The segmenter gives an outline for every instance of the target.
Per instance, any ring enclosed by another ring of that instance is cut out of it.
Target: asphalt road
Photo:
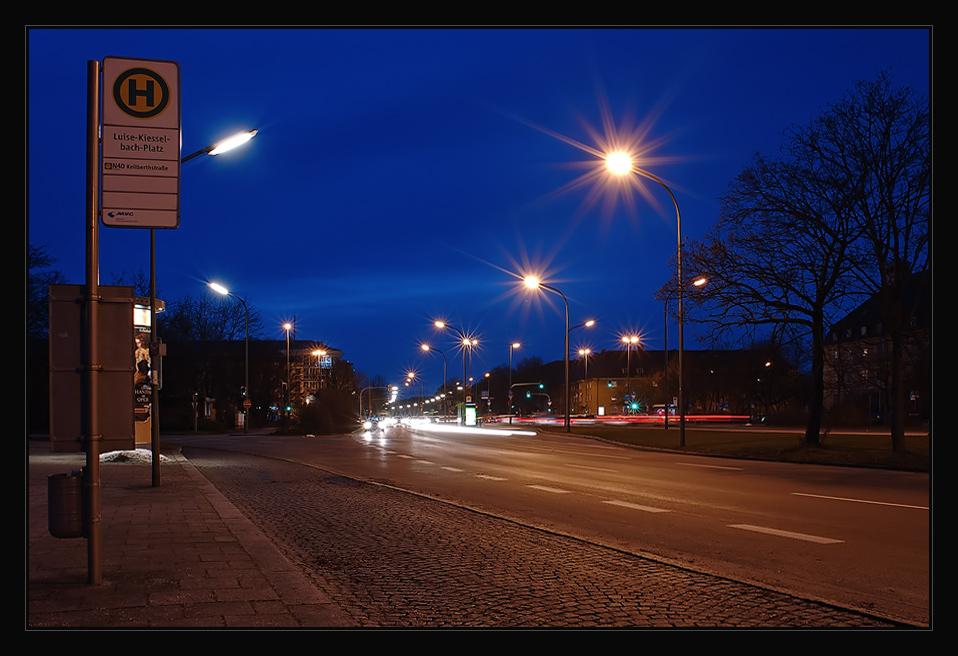
[[[480,503],[471,485],[486,486],[530,468],[510,445],[445,445],[398,433],[391,440],[357,435],[315,439],[263,437],[184,440],[184,454],[328,594],[364,626],[575,627],[616,626],[653,627],[866,627],[895,625],[884,612],[871,612],[867,604],[832,604],[815,595],[795,594],[780,585],[750,584],[741,577],[712,574],[709,567],[651,554],[607,538],[594,528],[576,534],[565,529],[576,522],[578,503],[538,482],[524,481],[522,495],[508,487]],[[582,471],[589,472],[594,489],[597,472],[579,459]],[[549,442],[549,450],[563,452],[570,443]],[[563,502],[533,502],[541,496],[561,496]],[[658,514],[645,509],[641,514],[659,517],[678,514],[674,509]],[[465,503],[450,492],[459,477],[458,494],[476,503]],[[603,504],[618,512],[636,512],[634,507]],[[470,485],[463,488],[462,476],[471,462]],[[522,452],[544,443],[528,437]],[[512,463],[495,471],[504,476],[492,475],[494,461]],[[557,521],[565,504],[574,510],[561,522]],[[457,454],[455,463],[435,457],[443,453]],[[599,449],[609,471],[610,451]],[[237,451],[258,451],[271,457],[247,455]],[[418,453],[404,453],[402,445],[418,448]],[[348,475],[343,472],[349,462],[356,469]],[[490,459],[479,466],[480,451]],[[615,478],[608,470],[599,479]],[[546,457],[546,469],[557,465]],[[501,500],[513,497],[511,506]]]

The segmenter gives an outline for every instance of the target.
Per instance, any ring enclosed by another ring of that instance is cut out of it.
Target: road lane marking
[[[656,513],[671,512],[670,510],[641,505],[623,501],[613,500],[607,500],[602,503],[648,512]]]
[[[787,531],[765,527],[743,524],[735,524],[728,527],[782,537],[823,544],[835,544],[844,543],[844,541],[835,539]]]
[[[740,467],[736,467],[724,466],[709,464],[692,463],[684,462],[678,462],[677,464],[685,466],[704,468],[713,469],[718,469],[736,471],[740,471],[744,468]]]
[[[465,470],[459,468],[448,466],[443,466],[442,469],[452,472],[461,473]]]
[[[595,472],[610,473],[618,473],[619,470],[607,468],[603,468],[580,465],[570,463],[566,463],[567,467],[586,470]]]
[[[588,456],[598,458],[629,461],[635,458],[632,456],[625,456],[609,454],[597,453],[591,450],[587,451],[577,451],[554,449],[539,449],[538,451],[544,453],[570,455],[578,457]]]
[[[895,503],[849,498],[834,497],[830,496],[793,492],[792,495],[824,499],[876,505],[880,505],[904,508],[924,510],[929,510],[929,507]]]
[[[508,479],[500,477],[491,475],[481,474],[477,474],[476,477],[479,478],[496,481],[504,481]]]
[[[528,485],[527,487],[544,491],[561,494],[569,493],[571,491],[546,486],[536,485]]]

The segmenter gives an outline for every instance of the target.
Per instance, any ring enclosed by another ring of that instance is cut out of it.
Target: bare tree
[[[166,311],[159,316],[161,332],[165,340],[195,340],[200,341],[223,340],[241,340],[246,338],[246,311],[243,304],[231,298],[221,298],[208,295],[197,296],[185,295],[166,304]],[[249,306],[249,330],[251,339],[258,339],[262,333],[262,322],[255,307]]]
[[[54,258],[47,253],[46,247],[30,244],[27,253],[26,327],[26,337],[45,339],[48,333],[49,315],[49,285],[54,284],[61,284],[66,282],[64,275],[58,270],[51,269],[55,262]]]
[[[133,286],[134,294],[140,297],[149,298],[151,291],[151,282],[149,277],[142,269],[134,271],[124,270],[121,272],[111,272],[112,285],[125,286]],[[161,293],[158,289],[158,296],[162,297]]]
[[[908,87],[897,88],[892,85],[889,73],[883,73],[874,81],[862,81],[807,129],[794,131],[791,136],[796,149],[812,153],[832,170],[836,178],[856,182],[846,193],[850,197],[852,217],[859,240],[855,257],[859,282],[866,292],[879,295],[882,313],[883,355],[887,356],[887,380],[883,381],[889,391],[889,413],[893,450],[903,451],[904,426],[907,404],[904,381],[904,348],[921,293],[914,293],[914,282],[931,278],[914,274],[930,270],[930,181],[931,177],[930,118],[928,102]]]
[[[686,270],[708,275],[709,285],[701,291],[685,296],[692,311],[688,318],[708,325],[714,340],[738,330],[754,341],[764,329],[777,344],[802,339],[810,340],[811,387],[805,443],[818,444],[824,397],[824,337],[826,329],[861,297],[874,289],[882,290],[889,330],[903,330],[911,315],[902,307],[900,294],[916,266],[925,266],[928,246],[928,108],[908,90],[893,90],[884,74],[874,83],[860,83],[837,103],[824,110],[808,127],[787,129],[785,143],[778,159],[759,155],[732,183],[722,200],[721,218],[703,242],[689,244]],[[674,280],[660,294],[674,294]],[[900,359],[891,368],[900,376]],[[893,438],[893,448],[900,448],[900,440]]]
[[[845,191],[851,181],[836,180],[813,151],[789,148],[776,160],[757,153],[753,161],[731,184],[723,199],[720,220],[702,243],[691,242],[686,253],[686,271],[707,274],[710,283],[696,294],[685,294],[691,317],[709,326],[714,342],[737,332],[752,342],[765,338],[780,344],[803,338],[810,338],[811,393],[804,441],[811,445],[819,442],[824,396],[824,335],[833,313],[842,307],[853,269],[849,251],[855,242],[854,225]]]

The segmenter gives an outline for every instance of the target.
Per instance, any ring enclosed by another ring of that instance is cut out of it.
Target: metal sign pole
[[[81,385],[86,389],[83,395],[87,412],[81,413],[83,432],[86,443],[86,468],[83,478],[86,494],[85,531],[88,543],[88,576],[90,584],[98,585],[102,582],[101,553],[99,442],[98,391],[97,373],[99,368],[96,336],[99,298],[98,273],[99,246],[98,215],[99,173],[99,112],[100,66],[98,61],[89,61],[88,66],[87,202],[86,259],[86,287],[84,297],[84,357],[82,361],[83,376]]]
[[[160,360],[160,355],[158,351],[158,334],[156,314],[157,305],[156,290],[156,264],[155,241],[155,229],[150,229],[150,260],[151,264],[150,283],[150,323],[151,337],[150,352],[151,396],[150,413],[151,437],[152,485],[157,488],[161,485],[159,419],[159,379],[157,373]]]

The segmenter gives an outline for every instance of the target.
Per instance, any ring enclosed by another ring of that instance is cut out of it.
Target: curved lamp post
[[[621,338],[623,343],[627,346],[627,386],[630,397],[634,397],[634,392],[631,386],[631,369],[630,360],[632,345],[636,345],[640,342],[640,338],[635,335],[628,335]],[[632,409],[628,407],[625,409],[629,410]]]
[[[591,327],[595,325],[595,320],[591,319],[576,325],[568,329],[567,333],[567,337],[566,348],[568,353],[570,341],[572,340],[569,337],[569,333],[578,328],[585,327]],[[568,402],[568,394],[567,396],[567,404]]]
[[[246,320],[245,351],[245,381],[246,399],[244,399],[244,432],[248,433],[248,417],[249,409],[245,407],[245,403],[250,401],[249,382],[249,312],[248,307],[244,299],[231,292],[226,288],[212,281],[209,285],[211,289],[225,296],[231,296],[239,300],[244,307]]]
[[[420,387],[420,395],[419,399],[420,405],[420,418],[423,414],[424,392],[424,382],[422,377],[417,375],[415,372],[407,372],[405,385],[410,387],[412,382],[418,382]]]
[[[317,370],[316,397],[317,398],[324,387],[323,383],[322,364],[322,358],[327,355],[327,351],[324,349],[317,349],[312,351],[312,355],[316,356],[317,360]]]
[[[153,378],[151,388],[151,439],[153,486],[160,486],[161,482],[160,462],[159,415],[159,386],[157,381]],[[151,340],[151,350],[157,342],[158,328],[156,322],[156,310],[157,306],[156,287],[156,228],[150,228],[150,307],[151,329],[153,333]],[[242,145],[256,135],[257,130],[253,129],[233,136],[213,144],[180,159],[181,164],[203,154],[217,155]]]
[[[522,345],[518,342],[512,342],[509,347],[509,382],[507,404],[508,402],[509,420],[509,424],[512,424],[513,411],[512,402],[512,383],[513,361],[513,351]]]
[[[445,408],[446,385],[447,373],[447,362],[446,357],[443,351],[436,349],[425,343],[424,343],[419,347],[425,352],[436,351],[443,357],[443,375],[441,408],[444,414]]]
[[[665,370],[664,376],[665,396],[664,429],[668,431],[669,423],[669,409],[670,405],[668,395],[668,367],[669,363],[668,342],[668,304],[671,297],[665,299],[664,326],[664,338]],[[692,285],[698,289],[708,284],[708,278],[701,276],[692,281]],[[684,437],[682,442],[684,445]]]
[[[569,308],[568,301],[564,294],[557,289],[541,282],[537,277],[531,275],[524,278],[524,283],[527,288],[532,289],[537,289],[541,288],[552,292],[559,295],[563,299],[565,306],[565,328],[564,365],[565,386],[564,395],[565,408],[564,425],[566,432],[570,432],[570,401],[569,378],[569,347],[570,333],[572,329],[569,324]],[[592,326],[595,322],[591,320],[579,325],[581,326]]]
[[[450,330],[454,332],[460,337],[463,356],[463,376],[462,380],[463,390],[463,422],[465,419],[466,386],[467,385],[466,362],[466,352],[469,351],[477,345],[477,340],[469,337],[460,329],[454,326],[448,324],[440,320],[436,320],[434,324],[436,328]]]
[[[287,322],[282,325],[286,335],[286,392],[287,398],[283,399],[284,403],[284,412],[286,425],[289,422],[292,392],[291,387],[290,343],[290,332],[293,328],[292,322]]]
[[[657,183],[665,189],[669,195],[675,208],[677,220],[677,274],[678,290],[679,366],[678,398],[680,431],[679,446],[685,446],[685,412],[684,389],[684,365],[683,361],[684,345],[684,335],[683,331],[684,323],[683,290],[681,217],[678,204],[672,191],[660,178],[636,166],[628,154],[621,152],[614,152],[607,155],[606,160],[606,165],[609,171],[616,175],[625,175],[631,173],[644,177]]]
[[[579,356],[584,359],[584,379],[586,386],[586,401],[585,403],[586,415],[588,415],[590,409],[588,400],[588,396],[590,392],[590,386],[588,378],[588,360],[592,350],[588,348],[580,348],[578,351]],[[581,391],[581,384],[580,389]]]

